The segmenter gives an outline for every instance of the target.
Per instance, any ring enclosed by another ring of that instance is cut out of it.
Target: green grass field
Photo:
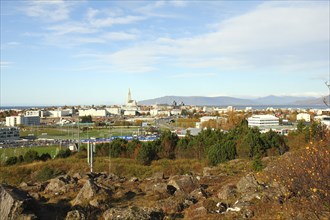
[[[21,129],[20,134],[22,136],[34,135],[38,137],[38,138],[59,139],[78,139],[78,129],[75,127],[48,128],[46,127],[26,127],[28,128]],[[135,132],[137,132],[138,128],[130,128],[124,127],[126,128],[100,128],[102,129],[96,128],[91,128],[87,130],[83,131],[80,132],[80,138],[83,139],[91,137],[100,138],[105,138],[111,136],[127,135],[131,135]]]
[[[53,158],[59,150],[61,148],[58,146],[42,146],[40,147],[33,147],[15,148],[4,148],[0,149],[0,162],[4,162],[9,157],[23,155],[29,150],[31,149],[37,151],[39,154],[40,155],[44,153],[49,153]]]

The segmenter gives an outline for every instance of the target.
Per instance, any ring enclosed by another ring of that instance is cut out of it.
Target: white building
[[[72,116],[72,109],[68,109],[64,110],[56,110],[48,111],[48,113],[49,117],[56,118],[58,118],[68,116]]]
[[[297,121],[302,120],[304,120],[306,122],[310,122],[310,114],[306,113],[299,113],[296,118]]]
[[[321,116],[317,116],[314,118],[315,120],[320,122],[322,124],[328,126],[326,127],[330,129],[330,116],[323,115]]]
[[[108,114],[117,115],[121,115],[121,108],[117,107],[113,107],[109,108],[106,108],[106,110]]]
[[[1,127],[0,130],[0,142],[6,141],[17,140],[18,140],[20,136],[19,131],[20,130],[16,127]]]
[[[13,127],[19,125],[25,125],[29,126],[34,125],[40,125],[40,116],[28,116],[20,115],[18,116],[14,116],[6,117],[6,126],[11,127]]]
[[[139,109],[136,101],[132,99],[131,94],[131,92],[129,88],[127,99],[126,105],[124,106],[123,107],[124,112],[125,110],[124,115],[135,116],[137,113]]]
[[[216,116],[204,116],[200,118],[200,123],[209,122],[207,121],[213,120],[217,121],[224,118]]]
[[[89,116],[89,115],[93,117],[106,117],[107,115],[107,111],[104,109],[98,109],[93,108],[89,109],[80,109],[79,111],[79,115],[80,117],[85,116]]]
[[[171,112],[166,110],[165,110],[154,109],[150,110],[150,115],[153,116],[170,116],[171,114]]]
[[[257,126],[257,127],[264,126],[278,126],[279,124],[279,118],[276,117],[272,115],[253,115],[252,117],[248,118],[248,126],[252,126],[250,127]]]
[[[172,114],[170,115],[181,115],[182,110],[180,109],[172,109],[170,113]]]
[[[40,110],[29,110],[31,111],[27,111],[25,112],[25,116],[38,116],[42,118],[43,116],[44,118],[44,111]]]

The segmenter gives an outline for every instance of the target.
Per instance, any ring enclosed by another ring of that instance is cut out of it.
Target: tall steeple
[[[127,103],[131,102],[129,101],[132,100],[131,95],[130,87],[129,89],[127,99]]]

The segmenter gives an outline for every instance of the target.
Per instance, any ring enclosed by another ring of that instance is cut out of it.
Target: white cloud
[[[178,74],[170,76],[170,78],[197,78],[212,77],[217,75],[214,73],[180,73],[182,74]]]
[[[311,69],[323,68],[329,66],[329,54],[327,49],[329,48],[329,8],[319,5],[303,5],[301,6],[281,4],[276,6],[269,5],[262,7],[258,7],[254,10],[244,14],[226,20],[220,23],[217,29],[212,32],[188,38],[175,39],[167,38],[161,38],[153,42],[147,42],[147,47],[133,48],[134,51],[152,52],[154,56],[173,57],[174,64],[186,67],[201,68],[216,68],[221,70],[250,69],[250,70],[261,69],[265,67],[286,71],[297,71],[308,68]],[[131,50],[126,47],[125,52]],[[123,60],[119,61],[123,64]]]
[[[70,12],[70,5],[73,3],[71,2],[66,1],[62,0],[58,0],[44,1],[33,0],[28,2],[26,7],[22,9],[28,16],[33,17],[39,18],[46,22],[56,22],[66,20],[69,18]]]
[[[143,16],[129,15],[120,15],[122,14],[117,12],[111,11],[102,11],[95,9],[90,8],[87,13],[87,19],[89,23],[92,27],[99,28],[110,27],[114,25],[119,25],[135,23],[139,21],[141,21],[147,19],[147,18]]]
[[[167,2],[169,3],[169,4],[174,6],[177,7],[184,7],[188,5],[188,1],[180,0],[171,0]]]
[[[70,22],[66,23],[50,26],[46,28],[48,30],[53,32],[54,34],[58,35],[73,34],[71,33],[86,34],[93,33],[97,32],[97,30],[85,24],[76,22]]]
[[[129,40],[135,40],[137,36],[136,35],[123,32],[109,32],[104,34],[103,33],[102,38],[105,40],[114,40],[118,41]]]
[[[11,66],[12,66],[13,63],[12,62],[4,61],[0,61],[0,67],[3,68],[7,68]]]

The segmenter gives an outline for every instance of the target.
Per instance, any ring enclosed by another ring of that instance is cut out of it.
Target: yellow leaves
[[[318,191],[316,188],[310,188],[311,191],[315,193]]]

